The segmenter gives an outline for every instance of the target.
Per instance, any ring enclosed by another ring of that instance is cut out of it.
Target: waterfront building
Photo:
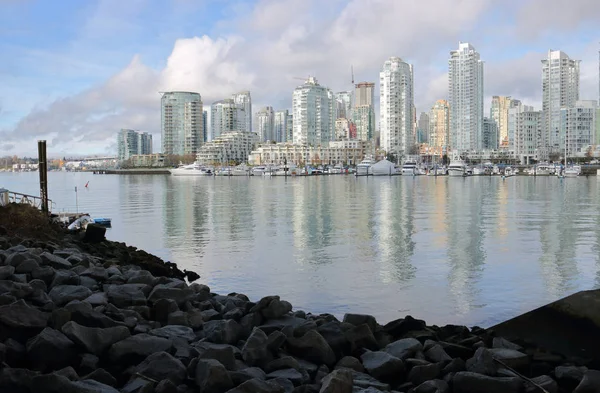
[[[245,124],[245,115],[233,99],[225,99],[213,103],[211,106],[211,131],[210,140],[214,140],[225,132],[232,131],[243,131]]]
[[[365,156],[371,152],[373,147],[371,142],[356,140],[342,140],[340,141],[331,141],[325,144],[313,146],[302,145],[289,143],[265,144],[259,145],[250,155],[248,160],[251,165],[273,165],[294,164],[300,166],[309,165],[336,165],[341,163],[348,165],[355,165],[361,161]]]
[[[561,121],[560,132],[564,140],[560,143],[563,153],[565,150],[565,137],[566,139],[566,150],[569,157],[575,156],[577,152],[586,150],[590,146],[594,144],[596,133],[596,118],[598,107],[597,101],[593,100],[577,101],[573,107],[565,108],[561,108]]]
[[[163,167],[166,155],[162,153],[154,153],[152,154],[138,154],[132,155],[129,159],[129,166],[135,168]]]
[[[375,84],[371,82],[361,82],[356,84],[355,85],[355,100],[354,107],[358,107],[366,105],[374,106],[374,96]]]
[[[352,121],[356,128],[356,138],[360,140],[367,141],[372,140],[375,134],[376,120],[374,108],[374,88],[375,84],[371,82],[361,82],[355,85],[355,100],[352,112]]]
[[[485,150],[494,150],[498,149],[498,126],[495,120],[490,118],[484,117],[483,121],[482,144],[482,148]]]
[[[181,155],[196,154],[203,143],[204,127],[203,105],[200,94],[193,92],[174,91],[176,92],[166,92],[162,94],[161,103],[161,119],[162,153],[169,155]]]
[[[523,118],[522,113],[529,112],[533,112],[534,110],[533,106],[523,105],[520,101],[516,101],[509,109],[507,128],[508,128],[508,138],[510,142],[508,148],[502,149],[504,153],[507,153],[511,156],[517,156],[515,143],[517,138],[521,138],[523,136],[517,135],[521,126],[521,121]],[[540,153],[539,149],[541,144],[541,140],[532,141],[532,143],[538,150],[538,154]],[[520,147],[522,154],[525,154],[524,150],[524,146],[521,142]],[[521,130],[522,134],[525,131]]]
[[[352,95],[353,95],[351,91],[343,91],[341,92],[335,93],[336,107],[336,119],[344,118],[345,119],[352,119],[353,98]]]
[[[429,139],[429,125],[430,121],[428,113],[424,112],[421,112],[418,122],[417,129],[417,143],[421,144],[422,143],[428,143]]]
[[[388,153],[395,153],[398,157],[410,154],[410,150],[414,145],[413,135],[414,131],[413,96],[413,66],[405,62],[398,57],[392,57],[384,63],[380,76],[380,129],[381,147]]]
[[[274,140],[277,142],[287,142],[287,132],[288,124],[289,112],[286,108],[286,110],[276,111],[274,114]]]
[[[345,118],[339,118],[336,120],[335,127],[335,139],[338,140],[347,139],[351,139],[350,132],[350,127],[352,123],[351,121]]]
[[[542,137],[541,138],[542,128],[542,111],[534,111],[532,107],[526,108],[531,110],[517,112],[511,119],[511,122],[515,121],[514,148],[515,154],[518,160],[523,164],[528,164],[533,160],[537,160],[539,159],[538,155]]]
[[[203,113],[203,142],[207,142],[209,137],[208,132],[208,115],[206,110],[204,110]]]
[[[449,141],[450,125],[449,114],[450,110],[448,101],[444,100],[438,100],[432,107],[429,114],[429,140],[428,145],[433,155],[441,157],[449,151]]]
[[[211,141],[203,145],[197,155],[196,160],[200,165],[227,165],[245,163],[256,145],[259,141],[259,137],[256,133],[241,131],[228,131],[223,133]]]
[[[481,149],[482,145],[483,117],[483,110],[484,106],[483,99],[484,76],[483,71],[484,66],[479,54],[470,43],[459,43],[459,48],[450,52],[449,67],[449,95],[450,117],[450,146],[459,152],[474,151]]]
[[[235,104],[238,108],[238,130],[244,132],[253,132],[252,123],[252,107],[251,96],[249,91],[243,91],[232,95],[232,98]]]
[[[561,132],[561,109],[573,107],[579,99],[580,67],[580,61],[571,59],[566,53],[558,50],[549,50],[547,58],[542,60],[542,90],[543,94],[542,99],[543,127],[541,148],[542,154],[546,157],[553,153],[558,154],[564,150],[564,136]]]
[[[117,140],[118,160],[121,161],[128,160],[132,155],[143,154],[152,154],[152,135],[146,132],[141,132],[129,129],[121,129],[118,133]]]
[[[276,141],[275,132],[275,112],[271,106],[266,106],[261,109],[256,115],[258,131],[257,132],[261,142],[272,141]]]
[[[297,87],[293,93],[293,106],[292,110],[293,118],[293,143],[303,145],[317,145],[326,143],[334,137],[335,121],[335,110],[333,93],[326,87],[319,85],[316,78],[310,76],[303,85]]]
[[[508,124],[508,113],[510,108],[518,105],[521,101],[513,99],[509,96],[493,96],[490,111],[490,118],[496,122],[498,130],[498,144],[500,149],[512,149],[514,145],[514,140],[509,139]]]
[[[286,123],[285,142],[292,142],[293,140],[293,134],[294,130],[293,125],[294,124],[293,113],[288,113]]]

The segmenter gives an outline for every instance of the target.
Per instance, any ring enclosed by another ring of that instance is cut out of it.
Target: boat
[[[111,226],[111,218],[93,218],[93,223],[96,224],[109,227]]]
[[[372,174],[370,170],[371,166],[375,163],[371,156],[366,156],[356,167],[356,176],[364,176]]]
[[[300,171],[299,170],[296,165],[292,164],[290,164],[278,169],[276,171],[272,172],[272,176],[294,176],[298,175]]]
[[[515,176],[516,174],[515,170],[510,166],[508,166],[504,169],[503,178]]]
[[[556,169],[554,165],[550,165],[549,163],[539,163],[534,166],[528,170],[528,174],[530,175],[537,176],[549,176],[555,174]]]
[[[420,175],[421,173],[419,169],[418,170],[417,162],[415,161],[405,161],[402,167],[401,172],[402,170],[402,175]]]
[[[373,176],[388,176],[395,175],[399,174],[395,164],[391,162],[386,159],[383,159],[374,164],[370,168],[371,172]]]
[[[180,164],[178,168],[168,170],[173,176],[212,176],[213,172],[210,168],[206,168],[202,166],[196,162],[192,164],[186,165]]]
[[[581,166],[579,165],[573,165],[566,167],[563,172],[563,176],[566,177],[576,177],[580,175],[581,173]]]
[[[459,157],[457,157],[451,161],[449,166],[448,167],[448,175],[451,176],[467,176],[467,171],[468,167],[466,163]]]
[[[94,223],[94,220],[88,215],[83,215],[70,224],[67,228],[70,231],[74,231],[82,229],[86,229],[88,224],[93,223]]]

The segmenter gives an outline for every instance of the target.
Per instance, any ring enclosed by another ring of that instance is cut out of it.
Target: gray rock
[[[45,252],[40,255],[41,261],[42,259],[42,264],[48,265],[56,269],[69,269],[73,266],[70,262],[63,258],[56,255],[51,254],[47,252]]]
[[[510,349],[518,351],[522,351],[523,349],[521,346],[511,342],[501,337],[494,337],[492,343],[492,347],[495,348],[503,348]]]
[[[268,381],[274,384],[276,384],[283,388],[285,393],[293,393],[294,389],[294,384],[289,380],[285,378],[278,377],[270,380]]]
[[[412,357],[419,351],[423,351],[423,346],[417,339],[413,338],[406,338],[398,340],[387,345],[383,350],[393,356],[402,360]]]
[[[314,382],[318,384],[320,384],[322,381],[330,372],[329,368],[325,365],[323,364],[318,367],[318,369],[315,374],[314,378]]]
[[[47,326],[48,319],[48,315],[35,308],[28,306],[22,299],[11,304],[0,306],[0,326],[4,325],[11,328],[26,329],[37,329],[41,330]]]
[[[7,279],[14,274],[16,268],[10,265],[6,265],[8,266],[0,266],[0,280],[5,280]]]
[[[321,390],[320,388],[319,393],[352,393],[353,387],[353,383],[352,372],[348,370],[342,369],[338,369],[327,375],[322,381]]]
[[[203,317],[200,311],[196,309],[193,309],[188,311],[186,316],[190,327],[195,330],[202,328],[203,324]],[[169,316],[170,317],[171,313]]]
[[[288,368],[286,369],[282,369],[271,372],[267,375],[267,379],[284,378],[292,382],[294,386],[298,386],[309,381],[311,379],[306,372],[303,373],[293,368]]]
[[[380,351],[369,351],[360,356],[363,364],[363,365],[370,375],[379,380],[395,380],[403,377],[406,370],[402,361],[386,352]]]
[[[546,375],[543,375],[530,379],[538,385],[542,387],[549,393],[558,393],[558,384],[551,377]],[[538,393],[540,392],[539,388],[526,380],[525,385],[525,393]]]
[[[2,280],[0,283],[0,294],[6,294],[11,295],[19,299],[29,297],[33,292],[33,288],[26,283],[21,283],[8,280]]]
[[[588,370],[585,374],[579,385],[575,389],[572,393],[600,393],[600,371],[594,370]]]
[[[84,300],[84,302],[86,302],[93,306],[103,306],[108,304],[108,297],[106,293],[104,292],[96,292],[98,293],[94,293]]]
[[[123,308],[131,306],[144,306],[147,304],[146,297],[141,289],[145,286],[142,284],[122,284],[120,285],[106,285],[105,290],[109,302],[119,308]]]
[[[188,341],[193,341],[196,337],[194,331],[190,327],[177,325],[168,325],[161,328],[153,329],[149,331],[149,334],[152,335],[169,339],[172,339],[177,337],[182,338]]]
[[[436,379],[432,380],[426,381],[419,385],[414,389],[414,393],[447,393],[450,391],[449,386],[447,382],[443,380]]]
[[[140,270],[138,271],[131,271],[126,274],[127,282],[128,283],[147,284],[145,285],[154,286],[157,282],[157,278],[154,277],[149,271],[145,270]]]
[[[42,332],[28,341],[26,347],[29,360],[35,369],[46,372],[47,371],[57,370],[70,365],[74,362],[77,354],[75,349],[75,345],[72,341],[59,331],[46,327]]]
[[[264,367],[266,372],[272,372],[278,370],[291,368],[295,369],[299,371],[304,370],[298,361],[294,357],[290,356],[283,356],[270,362]]]
[[[186,377],[186,369],[182,362],[177,359],[166,352],[162,351],[150,355],[141,363],[136,367],[136,372],[142,375],[153,379],[159,381],[166,379],[170,380],[177,385],[183,383]]]
[[[234,385],[238,385],[252,379],[266,380],[266,373],[261,369],[257,367],[248,367],[238,371],[234,371],[229,373],[234,384]]]
[[[274,353],[277,353],[282,345],[286,342],[287,338],[287,337],[283,332],[276,330],[268,335],[267,346],[268,349]]]
[[[80,279],[76,272],[69,270],[56,270],[49,288],[51,288],[62,285],[80,285]]]
[[[195,293],[191,289],[187,288],[183,289],[175,288],[171,288],[164,284],[157,284],[152,290],[149,295],[148,300],[150,303],[154,303],[160,299],[171,299],[176,301],[179,306],[184,305],[188,301],[194,300]]]
[[[12,368],[6,367],[1,369],[0,370],[0,388],[3,392],[20,393],[29,393],[31,390],[32,380],[38,374],[35,372],[30,370],[19,368]]]
[[[83,326],[104,328],[118,326],[121,324],[106,315],[94,310],[89,303],[83,302],[72,302],[63,307],[71,312],[71,320]]]
[[[498,364],[493,360],[493,356],[489,349],[485,348],[478,348],[472,358],[467,360],[466,365],[466,369],[468,372],[477,373],[489,376],[496,376],[498,368]]]
[[[433,364],[415,366],[411,369],[408,375],[407,379],[416,386],[418,386],[424,382],[430,380],[436,379],[440,376],[442,367],[439,363],[431,363]]]
[[[203,393],[219,393],[227,390],[233,388],[233,383],[225,367],[219,362],[213,359],[199,359],[195,371],[195,381],[197,385]]]
[[[244,360],[249,366],[264,365],[271,360],[272,357],[267,347],[268,337],[261,329],[254,328],[252,332],[246,341],[242,349],[242,356]]]
[[[108,279],[108,273],[104,267],[100,266],[94,266],[86,269],[79,275],[81,276],[85,276],[93,278],[95,280],[100,281],[104,281]]]
[[[34,293],[37,290],[39,290],[45,293],[46,291],[47,293],[47,287],[46,283],[42,280],[38,279],[32,279],[29,283],[29,285],[34,289]]]
[[[560,380],[568,380],[578,382],[582,380],[585,374],[588,370],[587,367],[565,366],[556,366],[554,373],[556,378]]]
[[[83,300],[88,297],[92,294],[91,290],[85,287],[77,285],[60,285],[53,287],[49,293],[50,297],[55,304],[60,307],[68,303],[73,300]]]
[[[27,274],[32,273],[32,271],[38,268],[39,268],[39,263],[32,259],[28,259],[20,264],[16,267],[15,272],[19,274]]]
[[[176,311],[179,311],[179,306],[178,308],[177,302],[171,299],[158,299],[153,305],[154,318],[158,321],[164,322],[168,320],[168,315]]]
[[[221,314],[217,311],[213,309],[208,309],[200,312],[202,316],[204,322],[217,320],[222,319],[222,318]]]
[[[5,262],[4,261],[5,265],[7,265],[15,267],[29,258],[29,254],[24,252],[13,252],[8,255]]]
[[[236,344],[242,332],[242,328],[235,320],[216,320],[214,321],[209,321],[204,323],[203,330],[205,337],[208,341],[216,343],[229,344]]]
[[[324,338],[317,331],[311,330],[301,337],[300,338],[288,337],[288,348],[291,353],[306,360],[319,364],[325,364],[332,368],[336,361],[336,357],[332,349]]]
[[[178,390],[176,385],[168,379],[163,379],[165,380],[160,381],[155,388],[154,393],[178,393]]]
[[[37,375],[32,378],[30,387],[32,392],[41,393],[47,393],[76,392],[73,388],[73,383],[67,377],[55,374],[47,374],[43,375]]]
[[[263,316],[268,319],[276,319],[281,317],[286,314],[292,310],[292,306],[289,302],[280,300],[279,297],[275,297],[265,308],[261,310]]]
[[[235,347],[225,344],[216,344],[208,342],[199,342],[194,344],[194,348],[197,350],[199,358],[204,359],[213,359],[219,361],[228,370],[236,370],[235,352],[239,350]]]
[[[98,290],[99,288],[98,282],[94,279],[90,277],[82,276],[80,276],[80,285],[81,285],[93,291]]]
[[[80,366],[79,364],[79,369],[81,373],[90,373],[97,369],[98,369],[98,365],[100,360],[96,355],[88,354],[82,354],[81,357]]]
[[[440,344],[436,344],[432,346],[430,346],[432,347],[425,351],[425,357],[429,360],[433,362],[448,362],[452,360],[452,357],[450,357]]]
[[[89,379],[87,380],[83,380],[75,382],[71,382],[71,386],[74,387],[72,391],[80,393],[119,393],[119,391],[114,388],[110,386],[94,380]]]
[[[129,337],[130,335],[129,329],[123,326],[119,326],[107,328],[93,328],[80,325],[73,321],[68,321],[62,328],[62,332],[74,342],[78,345],[83,347],[90,353],[100,356],[102,354],[112,345]]]
[[[112,375],[102,368],[98,368],[82,378],[85,380],[94,380],[103,384],[113,387],[117,386],[117,380]]]
[[[445,375],[449,373],[454,372],[454,373],[462,371],[466,371],[466,363],[463,359],[459,358],[455,358],[442,369],[442,375]]]
[[[521,379],[516,377],[500,377],[496,378],[472,372],[459,372],[454,375],[453,382],[453,392],[458,393],[519,393],[523,387],[523,383]]]
[[[284,393],[285,391],[283,387],[272,381],[266,381],[259,379],[251,379],[244,382],[238,386],[234,388],[227,391],[226,393]]]
[[[367,324],[372,332],[376,332],[377,324],[376,319],[372,315],[362,314],[358,314],[346,313],[343,318],[343,322],[349,323],[353,325],[358,326],[363,324]]]
[[[495,348],[491,349],[488,349],[494,359],[498,359],[508,366],[514,368],[518,370],[523,369],[528,367],[530,363],[530,359],[527,355],[523,353],[513,349],[501,348]]]
[[[154,383],[144,378],[139,377],[135,377],[130,380],[127,383],[121,390],[121,393],[153,393],[154,389]]]
[[[383,391],[390,391],[390,385],[386,383],[380,381],[367,374],[363,373],[356,372],[352,372],[353,378],[353,383],[355,387],[365,389],[374,388]]]
[[[80,379],[79,376],[73,367],[69,366],[61,369],[57,371],[55,371],[55,374],[63,376],[67,378],[72,381],[76,381]]]
[[[163,351],[169,351],[172,346],[172,341],[161,337],[157,337],[142,333],[127,338],[112,345],[109,350],[109,356],[111,361],[116,363],[133,362],[141,358],[145,358],[153,353]]]
[[[338,362],[335,367],[335,369],[346,368],[357,371],[358,372],[364,372],[365,370],[362,364],[359,359],[356,358],[351,356],[346,356],[341,359]]]
[[[45,282],[47,286],[50,286],[52,282],[55,275],[55,271],[52,267],[48,266],[44,266],[33,270],[31,273],[32,278],[35,279],[39,279]]]

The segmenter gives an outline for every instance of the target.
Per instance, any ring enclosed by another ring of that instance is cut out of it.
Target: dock
[[[95,174],[132,175],[169,175],[170,173],[168,169],[96,169],[90,171]]]

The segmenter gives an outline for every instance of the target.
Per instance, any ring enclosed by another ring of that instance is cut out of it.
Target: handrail
[[[28,204],[36,208],[41,209],[42,207],[42,198],[39,196],[32,195],[20,193],[12,191],[7,191],[9,203],[13,203]],[[54,202],[48,198],[48,202],[51,207],[54,207]]]

